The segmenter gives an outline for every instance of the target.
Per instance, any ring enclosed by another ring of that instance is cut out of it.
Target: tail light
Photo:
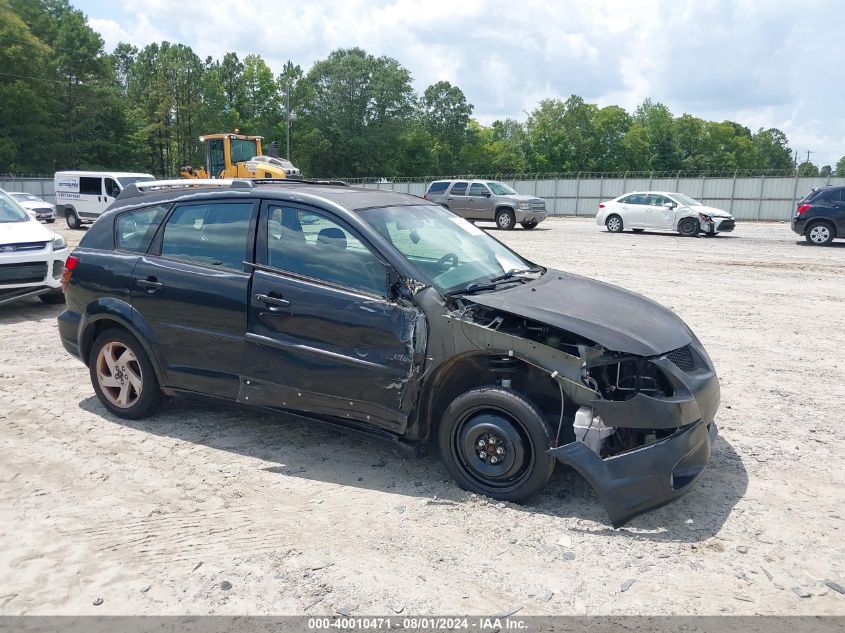
[[[72,274],[74,270],[77,266],[79,261],[78,257],[71,255],[66,260],[61,279],[63,290],[66,290],[71,280]]]
[[[599,205],[599,209],[601,209],[605,208],[605,204],[604,203],[600,203]]]
[[[801,216],[809,209],[811,205],[809,204],[800,204],[797,209],[796,216],[800,217]]]

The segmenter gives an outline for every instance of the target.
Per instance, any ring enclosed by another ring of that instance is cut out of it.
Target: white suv
[[[30,296],[38,296],[45,303],[63,303],[61,278],[69,249],[63,237],[49,230],[35,219],[10,196],[0,189],[0,304]]]

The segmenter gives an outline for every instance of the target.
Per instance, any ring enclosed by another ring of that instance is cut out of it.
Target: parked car
[[[37,295],[44,303],[58,303],[63,301],[61,278],[68,251],[67,245],[63,237],[47,229],[5,191],[0,190],[0,304]]]
[[[48,223],[55,223],[55,206],[30,193],[22,192],[7,192],[19,205],[25,209],[38,220]]]
[[[501,500],[522,501],[542,490],[558,460],[572,466],[596,488],[615,525],[685,494],[706,468],[715,434],[720,388],[712,362],[697,338],[677,315],[640,295],[574,274],[546,268],[524,258],[483,231],[439,206],[406,194],[301,181],[264,182],[214,180],[201,182],[140,183],[125,190],[114,205],[89,229],[67,261],[65,278],[67,308],[58,319],[63,347],[87,365],[94,391],[105,408],[116,416],[136,419],[154,414],[166,395],[199,394],[297,414],[413,444],[422,452],[435,444],[450,473],[463,488]],[[303,216],[318,218],[304,227]]]
[[[803,235],[809,244],[822,246],[829,245],[835,238],[845,238],[845,186],[828,186],[814,189],[800,200],[791,222],[792,230],[799,235]]]
[[[155,180],[151,174],[124,172],[62,171],[54,174],[54,188],[57,200],[56,211],[58,215],[65,218],[69,228],[78,229],[82,227],[83,222],[93,222],[103,213],[126,186],[132,183]]]
[[[635,233],[647,230],[659,230],[676,231],[683,236],[695,237],[700,233],[711,236],[721,233],[734,231],[736,221],[731,214],[725,211],[707,206],[684,194],[672,192],[633,192],[600,203],[596,219],[597,225],[607,227],[609,232],[618,233],[631,228]]]
[[[485,180],[439,180],[431,183],[423,197],[447,208],[455,214],[472,221],[494,220],[500,229],[513,229],[517,223],[528,229],[533,229],[547,217],[544,199],[536,197],[520,194],[504,183]]]

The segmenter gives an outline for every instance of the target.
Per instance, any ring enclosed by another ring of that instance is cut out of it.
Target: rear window
[[[468,184],[467,182],[456,182],[452,187],[450,194],[456,196],[465,196]]]
[[[445,192],[448,187],[449,183],[446,181],[442,181],[440,182],[435,182],[431,184],[428,190],[428,194],[437,193],[441,193]]]
[[[157,229],[170,206],[157,205],[159,206],[150,207],[122,213],[115,220],[115,243],[118,250],[142,253],[146,252],[154,236]]]

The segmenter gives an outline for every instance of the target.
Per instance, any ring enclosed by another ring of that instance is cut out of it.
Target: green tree
[[[832,167],[829,165],[824,165],[819,171],[819,175],[823,177],[828,177],[832,175]]]
[[[812,177],[819,176],[819,170],[816,165],[809,161],[805,161],[798,165],[797,171],[797,175],[803,177]]]
[[[419,104],[421,124],[436,146],[434,151],[438,158],[436,169],[445,174],[453,173],[460,168],[460,154],[463,147],[468,143],[469,137],[468,124],[473,108],[467,101],[462,90],[446,81],[441,81],[426,88]]]
[[[387,57],[375,57],[358,48],[336,50],[326,59],[317,62],[297,86],[298,98],[302,112],[296,127],[300,129],[297,142],[303,164],[309,174],[338,176],[393,175],[398,173],[401,155],[401,140],[412,113],[413,92],[410,73],[396,61]]]
[[[837,161],[835,169],[835,175],[839,177],[845,177],[845,155]]]
[[[760,128],[752,137],[755,154],[753,168],[777,170],[792,170],[793,164],[792,151],[789,146],[787,137],[782,131],[776,128]]]
[[[681,162],[676,150],[673,131],[673,116],[666,105],[647,99],[635,109],[634,120],[644,131],[648,149],[647,164],[633,166],[632,169],[639,171],[644,170],[664,171],[681,169]]]

